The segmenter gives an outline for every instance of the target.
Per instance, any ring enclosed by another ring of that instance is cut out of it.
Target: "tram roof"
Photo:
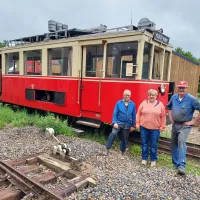
[[[128,30],[120,30],[120,26],[116,32],[116,29],[112,29],[105,31],[93,33],[89,31],[79,30],[78,29],[64,30],[58,32],[60,38],[56,39],[55,36],[56,33],[45,33],[45,34],[38,35],[27,37],[11,40],[8,42],[12,45],[10,45],[6,48],[0,49],[0,50],[7,49],[11,47],[17,47],[19,48],[25,45],[33,45],[38,44],[44,42],[44,43],[48,42],[52,42],[52,43],[56,42],[71,41],[82,40],[87,39],[85,40],[94,39],[106,39],[105,37],[129,36],[136,35],[140,35],[144,34],[153,38],[155,31],[150,30],[146,29],[139,29],[132,25],[128,25],[130,26],[121,27],[121,29],[123,28],[127,28]],[[173,46],[169,44],[168,44],[168,46]],[[49,37],[48,38],[48,34],[51,36]],[[65,34],[67,34],[67,38],[66,36]],[[14,45],[12,44],[15,43]]]

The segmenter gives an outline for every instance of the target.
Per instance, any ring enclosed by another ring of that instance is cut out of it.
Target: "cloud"
[[[68,24],[69,28],[89,28],[98,26],[101,24],[106,24],[109,28],[114,27],[118,27],[130,24],[131,20],[131,9],[132,11],[132,18],[133,24],[137,25],[141,18],[146,17],[155,22],[157,29],[163,28],[165,34],[170,37],[170,43],[176,47],[181,47],[186,51],[191,51],[195,56],[200,57],[200,51],[198,47],[200,44],[198,37],[200,29],[199,25],[200,21],[199,13],[200,1],[196,0],[190,1],[170,0],[166,1],[154,0],[142,0],[138,1],[134,0],[89,0],[85,1],[79,0],[75,0],[71,1],[67,0],[57,0],[59,1],[51,0],[20,0],[16,1],[10,0],[5,1],[0,1],[0,6],[1,10],[0,15],[0,22],[1,26],[0,31],[0,41],[7,39],[9,40],[28,36],[37,34],[41,34],[48,31],[48,20],[52,19],[63,23]]]

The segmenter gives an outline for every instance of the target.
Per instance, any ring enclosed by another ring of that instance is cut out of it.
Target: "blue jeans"
[[[149,155],[149,142],[150,144],[150,155],[151,161],[156,161],[157,159],[157,154],[158,142],[160,134],[160,131],[158,130],[154,130],[148,129],[144,127],[140,126],[141,139],[142,145],[142,160],[147,160]]]
[[[186,149],[187,149],[186,145],[186,141],[190,132],[192,127],[191,126],[187,126],[175,124],[172,125],[171,143],[172,161],[172,162],[176,168],[185,169],[186,159]]]
[[[128,129],[124,129],[124,128],[119,126],[118,129],[117,129],[113,127],[112,130],[112,131],[109,136],[108,139],[106,146],[107,149],[109,149],[113,146],[112,145],[117,137],[119,137],[120,141],[120,150],[122,153],[126,151],[127,144],[127,140],[129,135],[130,130]]]

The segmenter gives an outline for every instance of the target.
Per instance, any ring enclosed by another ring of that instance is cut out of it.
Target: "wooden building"
[[[172,57],[171,66],[170,81],[173,82],[177,83],[178,81],[183,80],[187,81],[189,85],[188,92],[193,95],[196,96],[197,96],[198,87],[200,76],[200,64],[196,63],[198,62],[193,61],[182,55],[174,51],[173,50]],[[176,93],[176,89],[175,87],[175,91]]]

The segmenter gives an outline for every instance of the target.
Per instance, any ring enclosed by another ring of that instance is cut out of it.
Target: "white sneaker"
[[[146,166],[147,162],[146,160],[142,160],[141,164]]]
[[[151,167],[156,167],[156,161],[152,161],[154,162],[151,162]]]

